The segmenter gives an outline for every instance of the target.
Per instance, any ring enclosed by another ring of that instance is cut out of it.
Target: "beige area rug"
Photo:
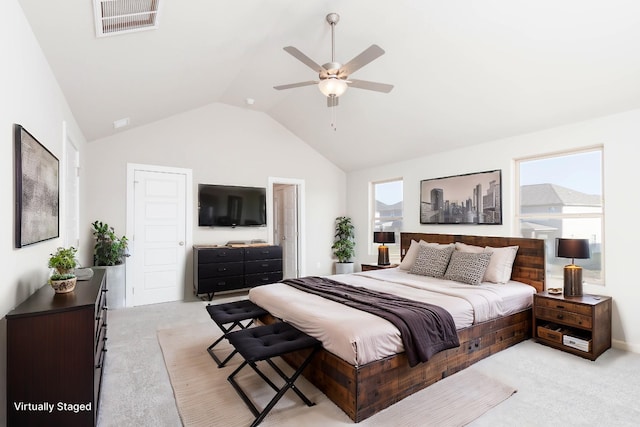
[[[174,392],[179,413],[185,426],[208,426],[242,427],[249,426],[254,419],[253,415],[227,380],[228,375],[241,363],[241,356],[236,355],[225,368],[218,368],[205,349],[221,334],[212,321],[178,328],[158,330],[158,338]],[[361,422],[357,426],[464,426],[511,396],[516,390],[472,369],[468,368],[421,391]],[[288,391],[262,422],[261,426],[346,426],[355,424],[348,416],[315,387],[301,377],[295,383],[316,405],[308,408],[292,391]],[[249,367],[245,367],[236,378],[259,408],[263,408],[275,393]],[[216,351],[226,355],[231,346],[226,343],[217,345]],[[274,374],[276,384],[283,384],[282,380]],[[270,368],[265,366],[264,372],[269,374]]]

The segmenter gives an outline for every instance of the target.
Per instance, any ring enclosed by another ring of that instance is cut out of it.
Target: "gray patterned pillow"
[[[491,259],[491,253],[472,253],[456,251],[452,254],[450,262],[444,275],[444,279],[452,280],[473,285],[479,285],[482,281],[483,277]]]
[[[447,269],[451,255],[454,250],[454,246],[452,245],[441,249],[433,247],[421,245],[413,265],[408,272],[415,274],[439,278],[442,278]]]

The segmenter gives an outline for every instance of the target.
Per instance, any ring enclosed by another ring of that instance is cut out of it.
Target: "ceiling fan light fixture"
[[[348,86],[347,81],[343,80],[336,77],[329,77],[322,80],[318,83],[318,87],[321,93],[328,97],[333,96],[340,97],[347,90]]]

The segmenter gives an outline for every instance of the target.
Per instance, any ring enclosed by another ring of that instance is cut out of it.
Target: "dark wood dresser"
[[[88,281],[78,281],[73,292],[57,295],[49,285],[45,285],[7,315],[7,421],[9,426],[92,426],[96,423],[107,336],[107,291],[104,270],[94,270],[94,276]]]
[[[194,266],[194,291],[196,295],[206,294],[210,301],[216,292],[249,288],[263,284],[277,282],[283,278],[282,267],[282,250],[281,246],[268,245],[239,247],[207,246],[195,245],[193,254]]]

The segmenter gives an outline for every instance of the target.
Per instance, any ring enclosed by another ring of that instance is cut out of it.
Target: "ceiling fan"
[[[385,53],[383,49],[374,44],[352,59],[344,65],[335,61],[335,40],[334,35],[335,27],[341,17],[336,13],[331,13],[326,16],[326,21],[331,25],[332,52],[331,61],[321,66],[293,46],[284,47],[284,50],[318,73],[319,80],[301,82],[277,86],[273,88],[280,90],[295,88],[317,84],[319,89],[327,98],[327,107],[337,106],[339,97],[350,87],[388,93],[393,89],[393,85],[361,80],[349,79],[350,75]]]

